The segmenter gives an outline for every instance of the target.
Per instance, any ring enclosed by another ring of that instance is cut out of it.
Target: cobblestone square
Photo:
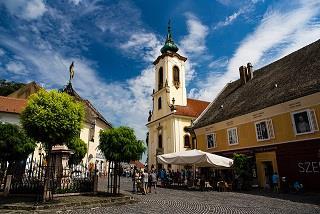
[[[234,192],[225,192],[207,191],[203,192],[197,191],[175,190],[171,189],[157,188],[157,195],[153,192],[147,195],[135,194],[133,195],[140,201],[137,203],[117,206],[77,209],[68,212],[70,213],[117,213],[121,214],[130,213],[143,213],[147,214],[154,213],[172,213],[176,214],[181,213],[264,213],[268,214],[273,213],[279,214],[282,213],[299,214],[304,213],[308,214],[315,213],[320,213],[320,206],[315,204],[296,202],[286,199],[274,198],[267,196],[249,194]],[[122,179],[122,184],[121,189],[126,193],[130,194],[131,186],[131,181],[128,179]]]

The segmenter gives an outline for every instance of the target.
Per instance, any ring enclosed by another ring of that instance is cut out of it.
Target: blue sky
[[[127,125],[134,128],[140,139],[145,139],[147,115],[152,105],[150,95],[154,86],[154,74],[152,62],[159,54],[166,35],[167,21],[171,18],[174,39],[180,49],[179,53],[187,57],[187,92],[190,97],[212,101],[226,83],[238,79],[238,67],[249,62],[257,69],[290,53],[320,38],[320,2],[316,0],[284,0],[280,1],[256,0],[205,0],[199,1],[183,0],[139,0],[133,1],[79,0],[0,0],[0,76],[5,79],[24,82],[35,81],[48,89],[64,87],[68,80],[68,65],[75,60],[75,77],[73,85],[82,97],[89,99],[106,118],[114,125]]]

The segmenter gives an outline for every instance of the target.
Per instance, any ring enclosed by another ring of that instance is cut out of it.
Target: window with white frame
[[[270,118],[269,120],[265,120],[261,121],[255,123],[256,135],[258,141],[262,141],[269,140],[275,138],[273,126],[272,121]]]
[[[228,139],[229,145],[233,145],[238,144],[238,139],[237,128],[231,128],[227,130],[228,134]]]
[[[292,115],[292,120],[294,128],[295,134],[298,135],[312,133],[319,130],[319,128],[317,122],[317,117],[315,111],[312,109],[305,109],[305,110],[294,112],[290,115]]]
[[[207,139],[207,148],[215,148],[217,146],[216,143],[216,134],[214,133],[210,133],[212,134],[208,134],[206,135]]]

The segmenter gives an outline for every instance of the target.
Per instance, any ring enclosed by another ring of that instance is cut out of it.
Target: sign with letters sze
[[[299,161],[297,164],[299,172],[299,173],[306,174],[319,174],[320,172],[320,162],[319,160],[317,161]]]

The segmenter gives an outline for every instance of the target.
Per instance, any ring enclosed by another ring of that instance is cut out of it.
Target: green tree
[[[70,156],[69,160],[69,164],[79,164],[84,157],[88,150],[87,146],[85,142],[79,138],[75,138],[68,142],[67,144],[68,148],[72,150],[74,153]]]
[[[100,141],[99,148],[103,153],[106,159],[110,162],[114,164],[115,172],[113,173],[114,177],[113,190],[113,194],[117,194],[118,191],[117,186],[117,177],[119,174],[120,162],[129,162],[133,160],[139,160],[142,156],[146,149],[142,140],[137,140],[133,128],[125,127],[122,126],[118,128],[113,128],[104,130],[100,132]]]
[[[8,162],[9,164],[7,171],[7,174],[12,174],[14,168],[20,164],[20,162],[26,160],[29,154],[33,152],[36,146],[36,143],[26,135],[23,129],[16,125],[4,123],[6,124],[0,123],[0,134],[1,132],[0,139],[0,162],[4,163]],[[0,182],[3,177],[5,169],[3,168],[0,173]]]
[[[248,157],[246,155],[242,154],[237,154],[235,153],[233,157],[234,163],[233,161],[233,166],[237,175],[239,176],[240,182],[240,188],[244,190],[246,190],[250,189],[251,185],[252,177],[252,171],[250,161]]]
[[[21,122],[28,135],[35,140],[43,143],[47,151],[47,160],[49,168],[51,168],[51,154],[52,146],[65,144],[74,138],[79,136],[84,118],[84,108],[82,103],[75,101],[72,97],[65,93],[61,93],[54,90],[48,92],[44,90],[41,90],[29,97],[28,103],[21,115]],[[51,199],[52,196],[50,191],[47,192],[48,179],[51,172],[46,173],[46,181],[44,187],[44,200]]]

